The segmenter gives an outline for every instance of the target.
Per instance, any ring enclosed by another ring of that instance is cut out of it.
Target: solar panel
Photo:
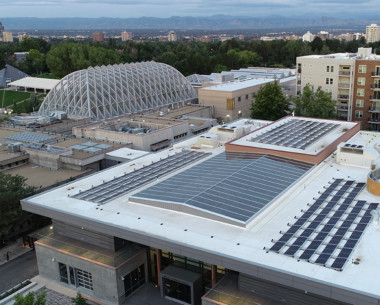
[[[103,204],[111,200],[121,196],[157,179],[191,163],[210,155],[209,153],[190,151],[185,150],[174,155],[169,156],[142,168],[136,170],[132,172],[113,179],[102,184],[91,188],[90,189],[75,195],[74,198],[90,201]],[[92,149],[96,149],[93,146]],[[87,150],[92,148],[89,147]]]
[[[24,142],[27,143],[41,143],[54,139],[55,137],[36,133],[28,132],[21,132],[23,133],[19,133],[6,137],[6,139],[7,139]]]
[[[277,127],[267,131],[265,133],[252,138],[251,141],[263,143],[268,144],[277,145],[296,148],[304,150],[325,135],[335,129],[338,125],[333,123],[329,123],[312,121],[305,120],[297,118],[292,118],[287,122]]]
[[[284,249],[283,254],[294,256],[299,252],[298,258],[312,262],[336,269],[341,270],[368,224],[371,218],[370,211],[376,208],[377,204],[371,204],[365,213],[363,217],[360,217],[362,210],[369,205],[364,201],[359,201],[355,202],[355,199],[366,183],[356,183],[353,181],[344,181],[340,179],[334,181],[315,201],[314,203],[297,221],[269,250],[279,253]],[[351,226],[357,221],[358,217],[360,218],[359,222],[334,261],[331,265],[326,263],[332,258],[340,243],[347,238],[347,233]],[[328,238],[335,228],[337,229],[330,240]],[[311,258],[315,255],[317,256],[315,260],[311,261]],[[306,243],[307,247],[303,248]],[[324,242],[329,240],[327,244]]]
[[[259,154],[254,159],[251,153],[249,158],[245,158],[245,154],[222,153],[195,166],[134,195],[130,197],[144,200],[169,202],[186,205],[199,210],[236,220],[244,223],[248,221],[263,208],[283,192],[308,171],[313,165],[306,163],[273,156]]]

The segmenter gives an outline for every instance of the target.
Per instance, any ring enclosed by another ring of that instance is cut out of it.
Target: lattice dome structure
[[[39,115],[46,115],[55,111],[66,111],[69,117],[90,117],[94,120],[100,120],[125,114],[134,113],[167,105],[178,102],[193,100],[197,98],[197,93],[184,76],[176,69],[168,65],[151,61],[147,62],[104,66],[77,71],[66,76],[49,92],[39,110]]]

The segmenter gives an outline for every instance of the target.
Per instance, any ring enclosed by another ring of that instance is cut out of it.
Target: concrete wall
[[[78,240],[106,249],[110,250],[115,251],[115,244],[114,237],[104,234],[100,234],[78,226],[69,225],[65,223],[61,222],[57,220],[53,220],[54,233],[72,238]]]
[[[112,269],[93,263],[93,262],[84,260],[77,257],[68,255],[64,253],[39,245],[37,241],[35,249],[36,251],[39,273],[42,276],[58,282],[67,287],[74,288],[84,294],[97,299],[108,304],[119,304],[118,299],[119,299],[118,282],[117,274],[116,270]],[[81,287],[76,287],[60,282],[59,267],[59,262],[75,268],[89,272],[92,274],[93,290],[86,289]]]

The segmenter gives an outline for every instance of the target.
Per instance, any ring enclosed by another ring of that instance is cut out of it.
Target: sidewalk
[[[14,259],[32,250],[32,248],[24,247],[22,238],[20,238],[15,242],[9,243],[8,245],[0,249],[0,265],[7,263],[7,261],[13,260]],[[7,253],[8,255],[8,260],[7,257]]]

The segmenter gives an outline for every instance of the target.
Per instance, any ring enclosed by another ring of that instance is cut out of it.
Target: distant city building
[[[302,36],[302,40],[308,42],[312,42],[314,40],[315,36],[314,34],[313,34],[309,31]]]
[[[26,38],[30,38],[30,35],[28,34],[19,34],[18,37],[19,42],[21,42]]]
[[[371,25],[366,27],[366,42],[368,43],[380,41],[380,26],[379,26],[376,24],[371,24]]]
[[[300,39],[300,37],[296,35],[289,35],[284,38],[287,40],[296,40]]]
[[[245,38],[245,36],[243,35],[239,35],[238,38],[238,40],[244,40]]]
[[[201,36],[203,37],[199,37],[198,40],[201,42],[206,42],[204,43],[211,42],[211,37],[209,36]]]
[[[168,38],[167,36],[168,41],[177,41],[177,35],[174,31],[170,31],[168,34]]]
[[[331,34],[330,34],[326,31],[321,31],[316,35],[323,40],[325,40],[331,38]]]
[[[93,41],[100,42],[104,41],[104,33],[98,32],[97,33],[93,33]]]
[[[365,34],[363,33],[355,33],[353,34],[354,40],[359,40],[363,37],[365,37]]]
[[[12,32],[8,31],[3,31],[2,34],[3,38],[3,42],[13,42],[13,36]]]
[[[4,31],[4,27],[0,21],[0,32]]]
[[[121,40],[124,41],[132,40],[132,32],[123,31],[121,34]]]
[[[276,37],[263,36],[259,38],[261,39],[259,40],[263,41],[267,41],[280,40],[284,40],[284,38],[280,36]]]
[[[354,34],[352,33],[346,33],[344,34],[338,35],[337,38],[338,39],[341,41],[353,41],[354,39]]]

